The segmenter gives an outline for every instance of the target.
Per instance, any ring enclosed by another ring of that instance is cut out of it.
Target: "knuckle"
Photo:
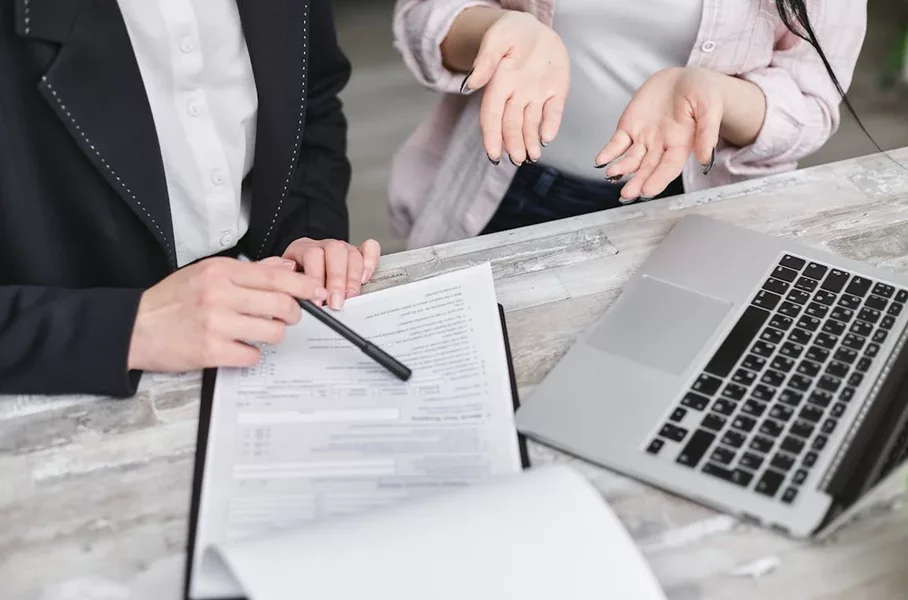
[[[345,250],[347,246],[344,242],[337,240],[328,240],[325,245],[327,251],[336,252],[340,252]]]

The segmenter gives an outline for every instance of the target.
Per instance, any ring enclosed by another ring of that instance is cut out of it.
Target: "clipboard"
[[[192,490],[186,551],[187,555],[184,573],[183,591],[182,596],[183,600],[192,600],[189,594],[195,548],[197,523],[201,500],[202,482],[205,465],[212,404],[216,382],[217,369],[206,369],[203,374],[195,456],[192,483]],[[516,413],[519,407],[519,394],[503,305],[498,304],[499,313],[510,382],[513,406]],[[518,444],[522,468],[527,470],[530,466],[526,437],[518,431]],[[222,599],[225,600],[249,600],[242,597]]]

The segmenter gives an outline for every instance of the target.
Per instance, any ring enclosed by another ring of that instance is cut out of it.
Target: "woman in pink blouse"
[[[839,107],[850,82],[866,30],[866,0],[501,0],[398,0],[394,18],[395,43],[409,68],[422,84],[443,93],[441,100],[394,157],[389,188],[392,227],[413,248],[595,211],[639,200],[700,189],[795,169],[799,160],[819,149],[839,126]]]

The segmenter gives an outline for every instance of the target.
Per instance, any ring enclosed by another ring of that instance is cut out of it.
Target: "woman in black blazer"
[[[91,393],[120,396],[133,395],[143,370],[177,371],[254,364],[259,358],[254,342],[274,343],[280,340],[285,325],[300,319],[296,298],[326,300],[335,308],[356,292],[375,270],[380,250],[373,240],[357,248],[346,244],[348,220],[345,199],[351,175],[346,153],[346,125],[338,95],[350,76],[350,66],[337,44],[328,0],[236,0],[257,96],[254,162],[243,187],[251,190],[246,234],[218,256],[180,265],[159,136],[130,36],[117,0],[0,0],[0,393]]]

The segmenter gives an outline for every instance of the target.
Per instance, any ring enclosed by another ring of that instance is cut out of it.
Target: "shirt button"
[[[196,117],[200,115],[201,111],[199,104],[195,102],[191,102],[187,107],[187,111],[190,116]]]
[[[235,243],[233,234],[229,232],[224,233],[220,239],[220,244],[222,248],[227,248],[231,246]]]
[[[220,170],[214,170],[211,175],[211,179],[214,184],[219,186],[223,184],[225,180],[224,173]]]
[[[710,53],[714,51],[716,47],[716,43],[713,41],[707,41],[702,44],[701,49],[703,52]]]
[[[187,54],[193,51],[194,47],[194,43],[190,37],[185,37],[180,44],[180,48],[182,52]]]

